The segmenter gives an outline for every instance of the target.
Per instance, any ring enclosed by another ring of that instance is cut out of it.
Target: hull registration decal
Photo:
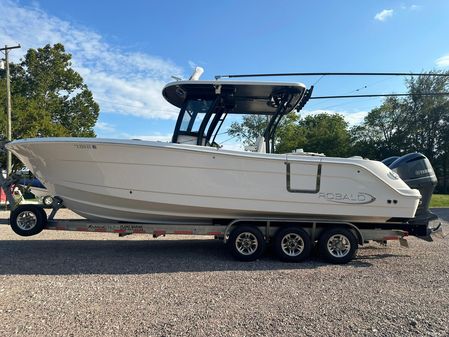
[[[74,144],[74,147],[78,149],[97,149],[97,146],[94,144]]]

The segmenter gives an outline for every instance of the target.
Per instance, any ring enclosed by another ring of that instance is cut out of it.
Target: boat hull
[[[196,146],[156,142],[73,138],[44,138],[15,141],[6,145],[43,183],[52,195],[60,196],[68,208],[89,219],[103,219],[128,222],[172,224],[210,224],[216,219],[232,219],[250,217],[267,217],[290,218],[307,217],[356,222],[385,222],[393,218],[413,218],[420,198],[419,192],[410,189],[402,180],[388,177],[390,170],[379,162],[357,159],[326,158],[285,155],[261,154],[220,150]]]

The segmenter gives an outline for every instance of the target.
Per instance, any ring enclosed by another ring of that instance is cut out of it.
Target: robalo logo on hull
[[[368,204],[373,202],[377,199],[375,197],[365,192],[351,193],[320,192],[318,195],[318,199],[323,199],[330,202],[340,203],[347,204]]]

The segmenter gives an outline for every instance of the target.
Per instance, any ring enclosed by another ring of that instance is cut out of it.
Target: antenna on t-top
[[[204,69],[201,67],[199,67],[197,66],[194,71],[190,78],[188,79],[194,81],[200,80],[199,79],[204,72]]]

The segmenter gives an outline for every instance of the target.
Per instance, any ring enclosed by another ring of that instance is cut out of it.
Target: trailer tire
[[[44,207],[38,207],[38,208],[40,211],[44,220],[44,228],[47,224],[47,220],[48,220],[46,211],[45,211]]]
[[[280,228],[277,232],[274,239],[274,250],[279,259],[286,262],[298,262],[302,261],[307,258],[310,254],[312,246],[311,240],[309,235],[304,229],[297,227],[289,227],[285,228]]]
[[[17,234],[21,236],[30,236],[35,235],[41,232],[44,228],[46,224],[47,219],[45,211],[41,207],[34,205],[19,205],[16,209],[11,212],[10,219],[10,225],[13,231]]]
[[[228,243],[228,247],[231,253],[237,260],[244,261],[253,261],[257,259],[264,253],[266,246],[266,242],[263,235],[260,230],[256,227],[250,226],[238,226],[233,229],[229,237]]]
[[[356,236],[349,229],[343,228],[334,228],[328,230],[323,233],[319,239],[319,251],[321,256],[326,260],[331,263],[336,264],[343,264],[347,263],[353,259],[356,253],[358,246],[358,241]]]

